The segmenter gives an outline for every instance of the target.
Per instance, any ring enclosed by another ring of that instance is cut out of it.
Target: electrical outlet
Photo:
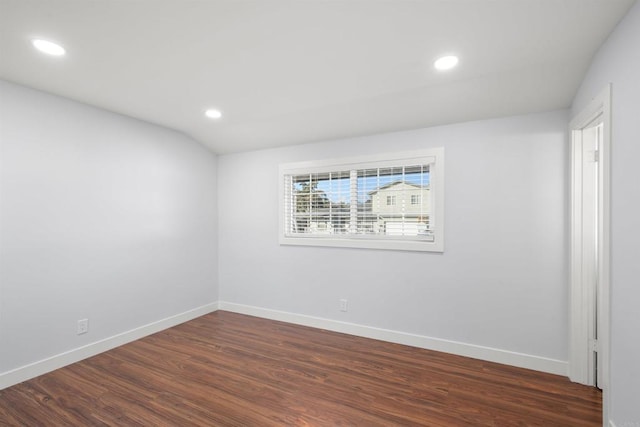
[[[82,319],[77,321],[77,334],[79,335],[84,334],[88,332],[88,319]]]
[[[340,311],[345,312],[349,311],[348,310],[348,300],[346,299],[341,299],[339,300],[340,306]]]

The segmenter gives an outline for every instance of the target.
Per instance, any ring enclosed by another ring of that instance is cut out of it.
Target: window
[[[416,152],[335,160],[284,164],[280,166],[280,243],[285,244],[427,251],[443,252],[443,188],[444,150],[440,148]]]

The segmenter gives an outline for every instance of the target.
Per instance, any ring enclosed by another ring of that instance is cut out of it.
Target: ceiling
[[[526,113],[569,107],[594,53],[635,0],[199,0],[0,0],[0,78],[181,131],[219,153],[226,153]],[[29,41],[36,36],[61,43],[68,52],[64,57],[48,57],[34,50]],[[449,72],[437,72],[432,65],[435,58],[452,52],[460,57],[460,66]],[[204,117],[205,108],[219,108],[224,116],[216,121]]]

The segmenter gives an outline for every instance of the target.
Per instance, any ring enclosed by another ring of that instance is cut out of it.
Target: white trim
[[[420,158],[429,158],[443,155],[445,148],[439,147],[420,150],[406,151],[357,156],[344,158],[339,158],[294,162],[281,164],[280,167],[289,170],[293,173],[303,173],[311,171],[316,172],[323,172],[338,171],[355,164],[363,163],[373,167],[384,167],[388,166],[390,161],[408,161]]]
[[[610,266],[610,221],[612,126],[611,103],[612,87],[609,83],[570,123],[573,155],[572,164],[572,214],[570,312],[570,336],[568,373],[571,380],[576,382],[585,383],[588,377],[587,354],[582,346],[588,338],[584,331],[588,326],[583,323],[584,316],[582,304],[584,300],[581,287],[581,244],[581,233],[577,223],[581,217],[581,201],[577,189],[582,184],[579,180],[575,155],[577,138],[583,129],[601,115],[603,126],[603,140],[599,152],[599,167],[601,171],[599,178],[599,187],[603,197],[599,203],[598,242],[598,271],[600,320],[599,355],[602,359],[602,384],[598,384],[603,389],[603,426],[607,426],[610,407],[610,321],[611,317],[610,302],[611,285]]]
[[[600,249],[604,255],[600,257],[598,266],[602,305],[601,326],[605,333],[605,339],[600,342],[601,347],[606,363],[608,359],[608,343],[610,313],[609,304],[610,277],[609,272],[609,258],[610,250],[609,245],[610,231],[609,227],[610,183],[611,121],[611,85],[607,85],[603,91],[590,102],[588,106],[571,121],[570,128],[572,135],[572,206],[571,269],[570,328],[569,377],[576,382],[585,383],[588,379],[586,357],[584,350],[587,339],[585,331],[587,327],[582,320],[584,316],[583,310],[584,298],[582,294],[581,277],[581,222],[581,191],[573,191],[581,187],[579,172],[581,160],[580,154],[576,152],[581,141],[577,140],[582,130],[595,120],[598,116],[602,116],[603,128],[603,142],[600,152],[599,164],[602,169],[602,176],[603,180],[600,184],[603,190],[603,211],[600,216]],[[608,366],[604,366],[605,372],[603,379],[606,385],[608,382]]]
[[[322,329],[437,351],[560,375],[566,375],[568,365],[564,361],[470,344],[345,322],[252,306],[220,301],[208,304],[107,338],[0,374],[0,390],[123,345],[218,310],[222,310]]]
[[[11,370],[0,374],[0,390],[82,360],[96,355],[166,329],[218,310],[218,303],[214,302],[139,327],[60,354]]]
[[[432,350],[519,367],[565,376],[567,371],[567,363],[564,361],[526,354],[499,349],[420,335],[379,328],[328,319],[275,310],[246,305],[220,301],[218,309],[274,320],[323,329],[363,337]]]

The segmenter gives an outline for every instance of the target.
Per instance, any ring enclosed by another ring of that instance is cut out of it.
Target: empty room
[[[0,0],[0,426],[577,426],[640,427],[640,264],[633,255],[639,252],[640,190],[636,161],[640,156],[640,3],[627,0]]]

